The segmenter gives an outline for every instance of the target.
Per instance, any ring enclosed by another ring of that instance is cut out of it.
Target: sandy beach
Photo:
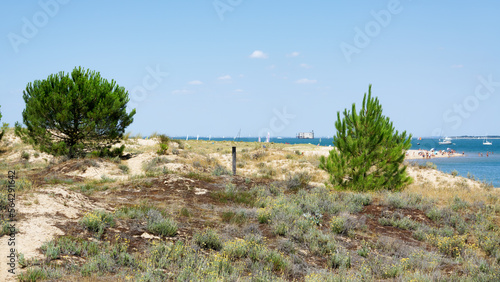
[[[437,151],[433,151],[433,152],[426,150],[408,150],[405,158],[406,160],[421,159],[445,158],[452,157],[461,157],[466,155],[464,154],[455,152]]]

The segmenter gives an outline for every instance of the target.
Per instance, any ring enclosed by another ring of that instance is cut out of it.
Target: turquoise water
[[[422,149],[427,150],[434,148],[437,150],[445,150],[448,148],[454,149],[459,153],[465,152],[465,157],[443,158],[436,158],[429,161],[436,164],[437,168],[443,172],[450,173],[454,170],[458,171],[459,175],[466,177],[468,174],[472,175],[478,180],[493,184],[494,187],[500,187],[500,139],[495,139],[487,140],[493,143],[492,145],[483,145],[483,139],[452,139],[453,145],[439,145],[437,139],[424,139],[422,140],[412,140],[412,149]],[[418,160],[417,163],[424,163],[430,160]],[[480,155],[482,152],[482,158]]]
[[[416,149],[429,150],[433,148],[436,150],[445,150],[448,148],[453,149],[460,153],[465,153],[465,157],[443,158],[436,158],[431,160],[436,165],[438,169],[446,173],[450,173],[454,170],[458,171],[459,175],[466,177],[468,174],[472,175],[477,179],[488,183],[492,183],[494,187],[500,187],[500,139],[495,139],[489,140],[494,145],[487,146],[482,144],[483,139],[452,139],[452,145],[439,145],[439,139],[421,139],[423,140],[412,139],[412,149]],[[323,146],[333,145],[333,139],[329,138],[301,139],[285,137],[281,139],[271,137],[270,142],[278,143],[301,144],[311,144]],[[244,142],[258,142],[258,137],[244,137],[235,139]],[[214,141],[231,141],[236,140],[233,138],[210,138]],[[425,163],[429,160],[414,160],[414,162]],[[199,140],[208,140],[208,137],[199,137]],[[187,137],[179,137],[176,139],[184,139]],[[197,139],[190,136],[190,140]],[[265,137],[260,139],[265,142]],[[487,152],[491,153],[486,157]],[[482,158],[478,155],[482,153]]]

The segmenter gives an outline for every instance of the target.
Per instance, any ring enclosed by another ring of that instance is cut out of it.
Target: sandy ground
[[[44,242],[52,240],[56,236],[65,234],[56,226],[60,224],[63,225],[69,222],[77,222],[84,212],[100,208],[104,210],[105,206],[91,200],[87,197],[79,193],[70,191],[61,186],[53,186],[32,194],[26,194],[16,199],[16,207],[18,211],[18,221],[15,223],[20,232],[15,235],[15,247],[17,252],[23,254],[26,259],[34,258],[43,259],[43,255],[38,250]],[[17,281],[8,273],[7,258],[9,251],[8,244],[9,236],[4,236],[0,238],[0,277],[5,279],[1,281]],[[16,269],[17,274],[20,270],[18,265]]]
[[[415,183],[424,183],[430,188],[435,188],[439,186],[451,186],[459,184],[459,185],[468,187],[474,189],[480,187],[480,183],[467,178],[462,177],[444,173],[440,171],[433,169],[424,169],[414,168],[410,166],[407,169],[408,174],[414,179]]]

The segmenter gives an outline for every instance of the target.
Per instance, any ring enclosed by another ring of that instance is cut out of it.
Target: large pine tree
[[[407,136],[406,131],[399,133],[394,127],[390,119],[382,114],[382,107],[377,98],[372,97],[370,84],[368,94],[365,93],[361,110],[357,113],[354,103],[350,112],[345,108],[342,119],[339,111],[335,125],[337,132],[334,141],[335,148],[331,150],[328,157],[322,157],[319,166],[330,174],[330,182],[338,188],[343,190],[347,189],[361,191],[386,189],[391,190],[400,190],[407,184],[411,182],[411,178],[406,173],[406,168],[403,164],[405,153],[411,146],[411,135]]]
[[[22,128],[20,124],[16,122],[16,134],[28,142],[39,147],[42,151],[56,155],[66,155],[71,158],[83,155],[94,150],[106,150],[121,139],[126,127],[132,123],[135,109],[128,113],[126,111],[126,105],[129,100],[128,93],[123,87],[119,87],[114,80],[109,81],[101,77],[99,73],[78,67],[69,74],[62,72],[51,75],[45,80],[38,80],[28,84],[23,94],[26,107],[22,114],[26,128]]]

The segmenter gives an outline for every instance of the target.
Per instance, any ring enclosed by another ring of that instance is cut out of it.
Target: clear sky
[[[0,86],[2,122],[14,123],[22,120],[21,114],[24,107],[22,93],[28,83],[61,71],[70,72],[76,65],[99,71],[104,78],[113,79],[128,90],[131,98],[129,105],[137,109],[133,124],[127,130],[146,135],[156,131],[173,136],[235,136],[241,128],[241,136],[264,136],[269,130],[272,136],[294,136],[298,132],[314,130],[317,136],[333,136],[336,113],[355,103],[360,104],[369,84],[373,84],[372,93],[380,99],[386,116],[390,117],[397,129],[409,131],[414,137],[436,135],[500,135],[500,29],[500,1],[428,1],[418,0],[384,1],[280,0],[104,1],[42,0],[38,1],[1,1],[0,6]]]

